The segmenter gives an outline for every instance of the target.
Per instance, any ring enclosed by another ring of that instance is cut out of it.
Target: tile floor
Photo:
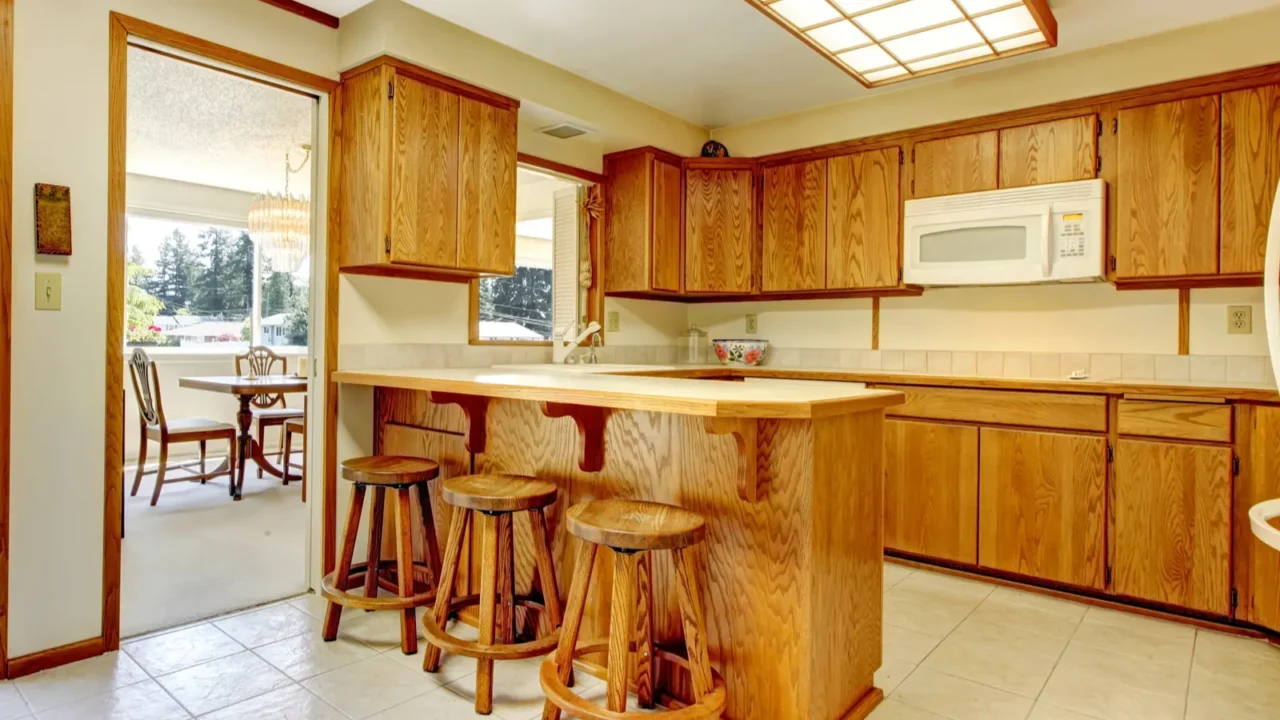
[[[871,716],[873,720],[1159,720],[1166,718],[1254,720],[1280,717],[1280,651],[1260,642],[890,564],[885,569],[884,664],[876,679],[888,698]],[[341,720],[371,718],[382,720],[459,720],[473,718],[475,661],[448,656],[438,676],[420,672],[421,655],[401,655],[395,614],[347,612],[338,643],[323,643],[318,634],[325,603],[312,595],[265,607],[125,642],[123,651],[0,685],[0,720],[162,720],[197,717],[218,720]],[[535,661],[498,663],[494,715],[498,720],[525,720],[539,717],[542,700]],[[598,700],[603,694],[602,682],[582,675],[579,691]]]

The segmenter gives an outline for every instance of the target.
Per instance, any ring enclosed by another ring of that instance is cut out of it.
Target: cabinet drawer
[[[876,387],[901,391],[905,396],[905,403],[886,409],[886,414],[892,416],[979,423],[1099,432],[1105,432],[1107,423],[1106,400],[1104,396],[1027,392],[880,385]]]
[[[1120,400],[1118,410],[1118,429],[1120,434],[1225,443],[1231,441],[1232,419],[1232,407],[1225,404],[1205,404],[1152,401]]]

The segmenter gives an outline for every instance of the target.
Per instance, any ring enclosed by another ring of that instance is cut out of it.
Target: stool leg
[[[431,572],[431,583],[438,588],[441,583],[441,567],[442,563],[434,519],[429,487],[428,483],[421,483],[417,486],[417,496],[424,534],[424,548],[426,560]]]
[[[630,650],[635,631],[634,625],[637,554],[614,551],[614,574],[613,578],[607,675],[607,709],[617,712],[625,712],[626,708],[631,654]]]
[[[381,566],[385,495],[386,489],[374,486],[373,491],[368,542],[364,593],[366,597],[378,597],[378,584]]]
[[[678,595],[695,701],[699,701],[713,689],[712,677],[700,590],[700,582],[695,558],[690,548],[674,550]]]
[[[558,678],[561,683],[567,684],[572,673],[574,655],[582,622],[591,578],[598,549],[596,544],[581,542],[579,550],[560,639],[554,658]],[[549,700],[544,703],[543,720],[561,720],[561,709]]]
[[[365,494],[365,486],[353,483],[344,533],[344,539],[338,566],[334,574],[334,586],[342,590],[346,590],[358,535]],[[331,600],[326,611],[322,634],[324,641],[336,641],[343,606]]]
[[[636,680],[638,704],[641,708],[650,709],[654,707],[654,678],[656,674],[656,658],[654,654],[653,637],[652,558],[649,551],[640,554],[637,560],[637,591],[638,595],[636,629]]]
[[[512,513],[503,513],[498,516],[497,528],[498,532],[498,558],[497,593],[498,605],[495,616],[496,629],[495,633],[496,643],[507,644],[514,642],[515,633],[514,578],[515,573],[514,560],[513,519]]]
[[[534,556],[538,579],[541,587],[547,620],[552,632],[561,627],[563,620],[562,611],[550,540],[544,513],[540,508],[529,512],[534,548]]]
[[[481,513],[480,517],[481,535],[481,580],[479,596],[479,645],[492,646],[495,642],[495,625],[498,613],[498,583],[500,546],[499,529],[499,516]],[[475,710],[477,714],[486,715],[491,714],[492,702],[494,661],[490,659],[477,659],[478,670],[476,687]]]
[[[467,539],[466,531],[471,517],[471,511],[455,507],[447,542],[445,556],[439,582],[432,616],[423,622],[434,622],[441,630],[445,629],[450,611],[450,606],[457,583],[460,561],[463,554],[463,546]],[[424,671],[433,673],[438,671],[441,651],[438,647],[428,644],[424,660]]]
[[[397,573],[399,584],[399,595],[404,598],[413,597],[415,586],[413,568],[413,555],[412,540],[413,530],[411,512],[411,488],[398,488],[396,492],[398,513],[397,520],[396,550],[397,554]],[[415,608],[411,607],[403,610],[402,631],[402,651],[406,656],[417,653],[417,629]]]

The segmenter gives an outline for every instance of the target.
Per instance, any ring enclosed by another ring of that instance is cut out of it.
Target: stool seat
[[[442,499],[452,506],[489,513],[506,513],[531,510],[546,507],[554,503],[557,495],[557,488],[553,483],[532,477],[504,474],[482,474],[450,478],[441,485]]]
[[[701,541],[706,535],[705,521],[701,515],[681,507],[652,502],[623,499],[608,499],[581,503],[568,510],[566,516],[568,531],[575,536],[594,544],[625,550],[671,550],[691,546]]]
[[[406,487],[436,479],[439,474],[439,463],[428,459],[399,456],[371,456],[345,460],[342,464],[343,479],[360,484],[388,487]]]

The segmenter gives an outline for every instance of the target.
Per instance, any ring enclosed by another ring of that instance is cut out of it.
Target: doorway
[[[124,213],[124,279],[117,287],[122,294],[123,481],[121,518],[119,636],[146,633],[296,595],[308,589],[311,513],[302,478],[308,441],[305,392],[254,396],[251,432],[262,439],[265,473],[249,458],[239,501],[229,495],[236,465],[237,395],[193,388],[185,380],[255,374],[308,375],[314,339],[316,268],[323,212],[312,212],[320,176],[315,156],[322,98],[318,93],[222,66],[216,62],[131,38],[124,54],[127,81]],[[272,475],[271,468],[284,473],[288,482]],[[286,437],[293,453],[283,454]]]

